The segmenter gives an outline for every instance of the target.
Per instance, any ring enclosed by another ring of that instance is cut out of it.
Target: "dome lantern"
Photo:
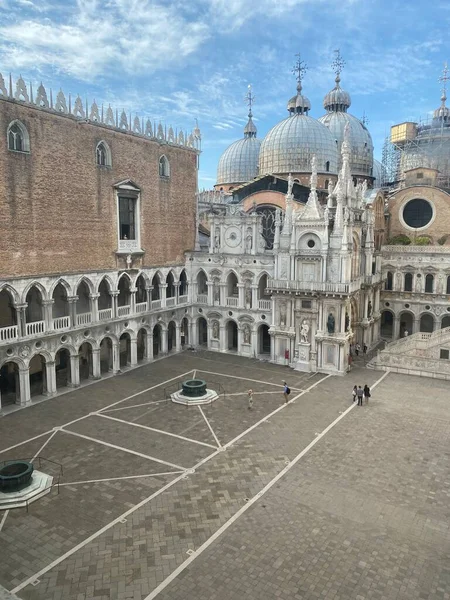
[[[340,49],[335,50],[336,55],[335,59],[331,65],[336,74],[335,82],[335,86],[331,91],[327,93],[324,99],[323,105],[327,112],[347,112],[347,111],[351,104],[351,99],[349,93],[340,88],[340,82],[341,80],[340,75],[345,64],[345,63],[340,54]]]
[[[447,82],[450,78],[447,64],[445,62],[442,76],[439,77],[439,80],[442,84],[442,89],[441,102],[441,106],[435,110],[432,118],[445,121],[450,121],[450,109],[446,106],[447,94]]]

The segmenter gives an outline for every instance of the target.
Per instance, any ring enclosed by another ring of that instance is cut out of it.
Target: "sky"
[[[450,61],[448,30],[450,23],[450,1],[439,0],[429,4],[412,0],[264,0],[0,0],[0,71],[6,79],[10,72],[36,84],[43,82],[45,87],[70,93],[121,109],[190,131],[198,120],[202,135],[202,154],[200,159],[199,188],[214,186],[218,159],[227,146],[242,137],[248,110],[244,99],[250,83],[255,97],[253,112],[259,139],[287,115],[286,103],[296,92],[296,81],[292,71],[298,52],[308,67],[303,83],[303,92],[312,102],[311,116],[317,118],[324,114],[323,97],[335,85],[331,64],[337,47],[346,63],[341,76],[341,87],[350,93],[353,102],[349,112],[360,118],[365,115],[374,143],[376,158],[380,159],[384,139],[392,124],[428,116],[440,103],[440,77],[445,60]]]

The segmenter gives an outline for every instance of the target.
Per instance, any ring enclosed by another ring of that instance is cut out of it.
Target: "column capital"
[[[110,290],[110,295],[113,297],[117,297],[119,294],[119,290],[112,290],[111,292]]]
[[[100,297],[100,293],[90,293],[89,296],[90,299],[93,300],[98,299]]]
[[[159,287],[162,289],[166,289],[168,286],[168,284],[166,283],[160,283]]]
[[[28,304],[29,303],[18,303],[13,305],[16,310],[25,310],[27,308]]]
[[[133,287],[129,288],[129,291],[131,294],[135,294],[137,292],[137,288],[136,287]]]
[[[45,306],[50,306],[54,304],[54,300],[53,298],[51,299],[42,300],[42,305]]]
[[[55,365],[55,361],[49,360],[48,359],[45,363],[46,366],[50,367],[54,367]]]
[[[76,295],[74,296],[67,296],[67,300],[69,303],[73,303],[77,302],[77,301],[79,297]]]

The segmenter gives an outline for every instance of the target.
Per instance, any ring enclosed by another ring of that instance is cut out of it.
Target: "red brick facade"
[[[116,253],[118,246],[116,194],[113,186],[124,180],[132,180],[140,189],[140,245],[145,252],[140,265],[145,267],[182,264],[184,251],[194,248],[197,172],[196,167],[197,151],[175,146],[77,119],[69,115],[60,115],[15,101],[0,100],[0,278],[45,274],[110,269],[118,268]],[[30,139],[30,153],[11,152],[7,144],[7,127],[16,118],[27,128]],[[112,167],[99,167],[96,163],[96,146],[102,139],[108,144],[112,154]],[[170,178],[159,178],[159,157],[164,154],[170,162]]]

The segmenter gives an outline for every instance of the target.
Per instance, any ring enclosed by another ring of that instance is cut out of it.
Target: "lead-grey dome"
[[[319,121],[328,128],[337,147],[339,160],[339,170],[341,167],[341,148],[344,136],[344,129],[346,124],[349,123],[350,133],[350,144],[351,148],[350,161],[350,168],[352,176],[360,176],[371,177],[373,165],[373,145],[371,135],[363,123],[358,119],[352,115],[346,112],[339,111],[337,112],[330,112],[319,118]]]
[[[224,185],[245,183],[255,178],[258,174],[258,163],[261,141],[256,137],[257,131],[252,119],[252,113],[250,109],[248,117],[249,118],[244,130],[244,138],[232,143],[224,152],[219,160],[217,171],[217,181],[216,185]]]
[[[379,160],[374,159],[373,162],[373,174],[374,180],[373,184],[374,188],[381,188],[384,183],[386,177],[385,176],[385,169],[381,162],[377,161]]]
[[[267,134],[262,142],[259,157],[259,170],[260,174],[272,173],[276,174],[299,173],[311,173],[311,160],[314,154],[316,156],[318,172],[336,174],[338,165],[337,147],[329,131],[325,126],[306,114],[297,112],[290,116],[273,127]]]

